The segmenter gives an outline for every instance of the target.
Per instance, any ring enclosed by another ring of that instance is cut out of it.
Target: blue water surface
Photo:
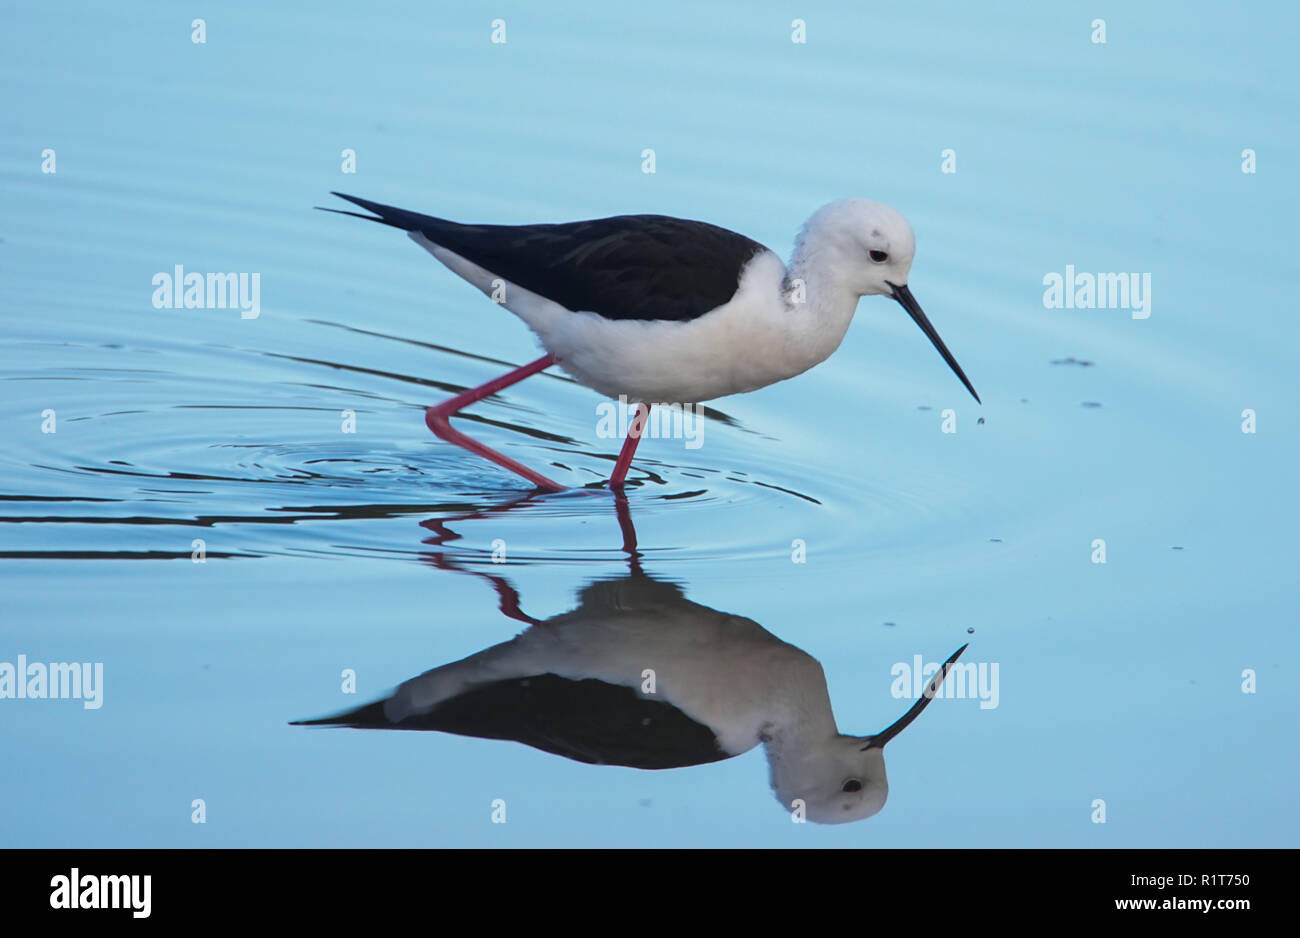
[[[578,4],[505,2],[434,8],[418,3],[37,4],[9,8],[0,34],[0,662],[102,662],[103,701],[0,699],[0,846],[1299,846],[1294,699],[1297,400],[1294,232],[1300,152],[1296,7],[1285,3]],[[654,772],[578,763],[504,740],[290,726],[381,697],[398,682],[516,635],[489,575],[503,577],[539,619],[569,611],[579,589],[630,567],[607,477],[619,442],[597,435],[598,395],[560,377],[536,377],[469,409],[465,430],[578,490],[549,496],[428,434],[422,408],[539,355],[528,331],[393,230],[315,211],[335,189],[463,221],[526,223],[645,211],[704,219],[745,233],[787,256],[800,224],[820,204],[847,195],[883,200],[909,217],[919,242],[909,284],[983,397],[977,407],[899,307],[868,297],[837,354],[803,377],[714,403],[698,450],[671,439],[642,442],[626,496],[645,573],[678,584],[691,602],[750,619],[821,661],[841,730],[872,734],[911,705],[890,692],[896,663],[939,661],[968,641],[967,660],[999,665],[999,703],[940,698],[888,751],[890,799],[878,817],[844,826],[797,825],[771,794],[762,749],[712,764]],[[260,312],[155,307],[153,277],[175,270],[259,274]],[[1150,274],[1149,317],[1120,308],[1045,308],[1045,276],[1074,271]]]

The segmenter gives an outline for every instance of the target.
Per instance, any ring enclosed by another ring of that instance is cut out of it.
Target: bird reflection
[[[403,682],[390,696],[353,710],[297,725],[330,725],[369,729],[430,730],[483,738],[512,740],[583,763],[662,769],[699,765],[736,756],[762,744],[769,762],[771,787],[782,806],[815,822],[838,823],[868,818],[881,810],[888,794],[883,748],[926,707],[965,645],[950,657],[913,707],[885,730],[868,736],[842,734],[837,728],[822,666],[811,655],[773,635],[753,620],[691,602],[678,585],[644,573],[624,499],[617,503],[630,570],[622,577],[595,580],[581,590],[575,609],[541,620],[523,613],[518,596],[503,577],[463,569],[494,583],[504,613],[529,624],[517,637]],[[449,534],[445,520],[426,522],[440,545]],[[457,561],[436,553],[429,560],[444,569],[458,569]]]

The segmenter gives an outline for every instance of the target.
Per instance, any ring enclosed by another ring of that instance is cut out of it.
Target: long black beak
[[[967,644],[956,650],[944,664],[940,671],[933,675],[928,683],[922,696],[903,716],[881,732],[871,737],[869,742],[862,747],[863,751],[870,748],[882,748],[918,717],[934,697],[952,666],[969,645]]]
[[[906,284],[898,285],[886,281],[892,289],[892,295],[904,308],[936,348],[977,402],[982,403],[977,393],[959,365],[940,337]]]

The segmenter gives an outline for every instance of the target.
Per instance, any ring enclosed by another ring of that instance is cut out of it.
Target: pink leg
[[[642,434],[650,412],[650,406],[643,403],[638,403],[636,416],[634,417],[610,478],[609,483],[611,488],[622,488],[634,454]]]
[[[623,537],[622,551],[628,555],[630,569],[634,572],[641,572],[640,563],[641,554],[638,549],[637,536],[631,519],[628,501],[621,489],[616,491],[614,495],[615,501],[616,515]]]
[[[426,412],[426,424],[435,435],[499,465],[530,481],[541,488],[560,491],[565,487],[461,433],[450,426],[449,419],[463,408],[541,371],[556,362],[550,354],[479,386],[465,391],[438,405],[428,408]]]
[[[495,588],[499,598],[499,610],[506,616],[512,619],[530,624],[536,624],[540,621],[524,612],[521,607],[521,598],[517,590],[503,577],[489,575],[488,578]]]

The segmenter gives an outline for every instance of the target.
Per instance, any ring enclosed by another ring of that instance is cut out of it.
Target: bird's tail
[[[346,210],[315,206],[319,210],[355,217],[380,223],[407,231],[417,231],[434,230],[450,224],[447,220],[402,209],[334,191],[330,193],[374,214],[368,215]]]
[[[330,716],[296,721],[291,721],[290,725],[303,726],[340,726],[356,728],[384,728],[393,726],[393,722],[385,715],[383,699],[359,707]]]

